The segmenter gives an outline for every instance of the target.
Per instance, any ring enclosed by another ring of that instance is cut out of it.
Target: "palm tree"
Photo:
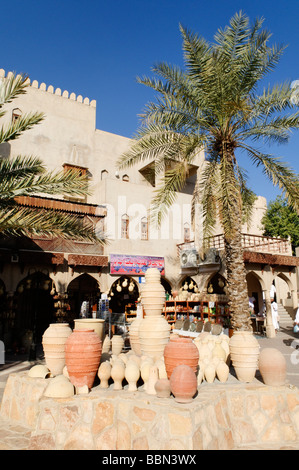
[[[264,173],[274,185],[279,186],[290,204],[297,210],[299,204],[298,187],[298,175],[279,159],[261,151],[256,144],[287,143],[291,129],[299,128],[299,113],[295,111],[289,82],[267,88],[258,93],[258,86],[267,73],[271,71],[278,62],[284,50],[283,46],[269,46],[270,33],[262,28],[263,19],[258,19],[250,26],[248,16],[241,12],[235,14],[226,28],[217,32],[214,37],[214,43],[209,43],[180,25],[183,42],[185,70],[165,63],[159,63],[153,67],[155,78],[138,78],[139,82],[158,92],[156,101],[149,103],[141,117],[141,125],[130,148],[118,161],[119,168],[133,165],[145,159],[155,159],[157,171],[164,171],[162,182],[156,189],[152,203],[154,219],[159,223],[165,212],[174,201],[177,191],[183,188],[188,174],[189,165],[193,162],[199,149],[204,149],[206,158],[204,168],[197,178],[193,195],[193,208],[200,203],[203,210],[205,236],[211,235],[217,217],[221,222],[224,236],[228,294],[233,328],[237,330],[251,330],[246,277],[241,240],[242,214],[245,208],[244,197],[248,192],[245,173],[239,164],[244,152],[255,166],[262,167]]]
[[[88,182],[86,178],[73,171],[63,172],[47,172],[46,168],[40,159],[32,156],[18,156],[12,159],[0,157],[0,234],[6,236],[38,234],[98,242],[103,241],[90,226],[84,225],[81,217],[53,210],[27,207],[18,203],[18,197],[40,194],[52,195],[81,196],[88,194]],[[44,118],[44,113],[30,113],[19,116],[15,121],[6,121],[0,129],[0,144],[16,139],[25,131],[40,123]],[[25,75],[10,74],[7,78],[1,80],[0,87],[0,118],[5,117],[5,112],[2,108],[5,104],[10,102],[18,96],[25,93],[29,82]]]

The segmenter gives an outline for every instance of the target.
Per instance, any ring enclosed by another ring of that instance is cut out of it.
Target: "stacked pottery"
[[[56,323],[54,324],[50,324],[48,328],[45,331],[42,338],[42,342],[45,359],[46,364],[52,375],[53,376],[62,374],[65,363],[65,344],[72,331],[68,323]]]
[[[265,348],[261,350],[259,361],[259,369],[265,384],[271,386],[280,386],[285,384],[286,378],[286,362],[285,358],[281,352],[277,349],[273,348]]]
[[[230,356],[238,379],[242,382],[252,382],[255,376],[256,371],[258,367],[259,353],[260,346],[257,340],[254,336],[251,331],[234,331],[233,335],[230,339],[229,343],[230,351]]]
[[[164,350],[164,361],[168,379],[170,379],[173,371],[175,367],[183,364],[189,366],[196,374],[198,369],[199,354],[198,349],[190,338],[182,338],[174,336],[170,338],[170,339]]]
[[[102,343],[98,335],[92,330],[85,329],[87,330],[74,330],[67,340],[65,346],[65,357],[66,365],[70,381],[75,387],[80,388],[86,386],[91,389],[97,372],[99,367],[102,349]]]
[[[161,277],[159,270],[155,268],[150,268],[146,271],[145,278],[146,281],[141,293],[141,301],[145,311],[145,316],[141,321],[139,325],[139,334],[141,353],[156,360],[163,357],[164,349],[169,340],[170,334],[170,326],[162,314],[161,316],[165,300],[165,291],[160,281]]]
[[[195,374],[193,370],[188,366],[183,364],[178,366],[173,370],[170,380],[170,387],[171,391],[174,396],[176,401],[180,403],[188,403],[192,401],[193,397],[197,391],[197,379]]]

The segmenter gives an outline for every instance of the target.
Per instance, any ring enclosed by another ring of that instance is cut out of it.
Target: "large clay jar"
[[[142,354],[151,357],[155,361],[163,357],[165,347],[169,341],[171,327],[165,319],[160,313],[158,316],[147,316],[143,318],[140,324],[139,329],[140,346]]]
[[[118,355],[121,353],[124,345],[124,340],[122,336],[120,335],[113,335],[111,342],[111,346],[112,354],[117,356]]]
[[[230,339],[229,343],[230,351],[230,355],[232,362],[234,368],[238,379],[242,382],[252,382],[255,376],[256,371],[258,367],[258,362],[259,358],[260,348],[259,344],[257,340],[254,336],[252,332],[248,331],[234,331],[234,333]]]
[[[91,389],[97,372],[99,367],[102,349],[102,343],[98,335],[92,330],[85,329],[87,330],[74,330],[67,340],[65,346],[65,357],[67,369],[70,380],[76,388],[87,386],[90,390]]]
[[[50,371],[52,376],[54,376],[62,374],[65,363],[65,344],[72,331],[68,323],[56,323],[54,324],[50,324],[49,326],[45,331],[42,338],[42,344],[45,357],[45,361],[47,366]]]
[[[188,366],[183,364],[174,368],[170,380],[170,387],[171,391],[174,396],[176,401],[180,403],[187,403],[191,402],[193,398],[197,391],[197,379],[195,374],[193,370]]]
[[[198,369],[199,353],[198,349],[191,339],[189,338],[171,337],[169,341],[164,350],[164,358],[165,366],[168,378],[170,379],[174,368],[178,366],[183,364],[189,366],[196,374]]]
[[[271,386],[280,386],[285,384],[286,376],[286,362],[285,358],[281,352],[277,349],[273,348],[265,348],[261,350],[259,358],[259,369],[265,384]]]
[[[165,301],[166,297],[164,288],[161,283],[161,274],[157,268],[148,268],[145,274],[145,283],[142,288],[141,293],[141,302],[143,306],[146,315],[149,316],[155,315],[160,315],[164,306]]]
[[[75,328],[73,329],[93,329],[98,335],[103,343],[105,335],[105,320],[101,319],[87,318],[79,318],[81,319],[76,319],[74,320]]]
[[[131,348],[136,355],[141,356],[142,354],[140,343],[139,332],[139,327],[142,320],[142,318],[137,317],[139,318],[134,319],[132,323],[130,324],[129,329],[129,336]]]

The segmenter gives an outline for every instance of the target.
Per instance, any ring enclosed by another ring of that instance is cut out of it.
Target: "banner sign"
[[[126,255],[110,254],[110,274],[127,275],[144,275],[148,268],[157,268],[160,272],[162,276],[165,275],[164,257],[145,256],[131,255]]]

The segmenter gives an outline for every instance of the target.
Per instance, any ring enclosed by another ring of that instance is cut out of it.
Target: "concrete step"
[[[293,320],[290,314],[289,313],[282,304],[278,303],[278,307],[279,323],[282,324],[289,324],[289,325],[293,324]]]

